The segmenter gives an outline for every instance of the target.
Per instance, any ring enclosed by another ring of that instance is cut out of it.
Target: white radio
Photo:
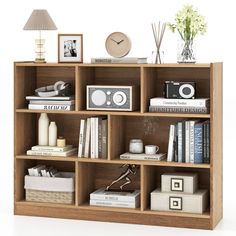
[[[113,86],[93,85],[88,85],[87,88],[87,110],[106,110],[127,111],[132,111],[138,109],[139,93],[138,86]]]

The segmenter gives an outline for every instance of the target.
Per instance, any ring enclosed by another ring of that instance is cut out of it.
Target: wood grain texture
[[[14,110],[15,114],[14,147],[14,190],[15,214],[34,215],[78,219],[144,224],[207,229],[213,229],[222,217],[222,104],[222,63],[202,64],[163,64],[159,65],[139,64],[86,64],[68,63],[64,64],[52,63],[37,64],[30,62],[16,62],[14,77]],[[37,143],[37,124],[39,116],[42,110],[28,110],[25,95],[33,95],[35,88],[52,84],[59,80],[71,83],[76,97],[76,110],[67,112],[59,111],[45,111],[51,120],[57,122],[59,135],[65,136],[68,144],[78,147],[80,120],[99,115],[108,117],[108,160],[99,159],[79,158],[75,155],[70,157],[53,157],[27,156],[25,151]],[[154,144],[160,146],[160,152],[167,152],[169,129],[169,125],[191,118],[209,119],[211,124],[211,164],[199,164],[168,162],[164,160],[159,162],[155,161],[120,160],[119,155],[129,150],[129,139],[141,138],[145,144]],[[197,172],[199,177],[199,188],[204,188],[210,190],[210,208],[204,214],[196,214],[176,212],[162,212],[150,210],[150,193],[156,188],[161,186],[161,174],[171,172]],[[38,164],[45,164],[56,168],[61,171],[76,171],[75,192],[75,204],[69,205],[60,204],[32,203],[25,201],[24,178],[28,168]],[[149,101],[151,97],[163,96],[163,84],[166,80],[181,81],[195,81],[197,85],[197,97],[211,97],[211,114],[153,113],[148,112]],[[133,209],[89,206],[89,194],[98,188],[107,186],[114,179],[120,175],[124,168],[119,168],[124,164],[135,164],[139,167],[136,175],[132,176],[132,181],[129,188],[136,189],[141,189],[141,208]],[[86,85],[139,85],[138,111],[130,112],[98,111],[86,111]]]
[[[212,228],[214,228],[217,224],[223,217],[223,203],[222,205],[223,199],[223,67],[222,63],[215,63],[211,65],[211,75],[210,79],[211,87],[211,116],[212,118],[210,124],[210,138],[211,136],[210,148],[211,166],[212,166],[210,175],[211,181],[211,202],[210,202],[212,218]]]
[[[140,213],[140,211],[136,211],[126,212],[115,210],[117,211],[110,211],[105,209],[101,210],[93,208],[92,207],[90,211],[90,207],[84,209],[82,208],[74,209],[76,208],[69,208],[71,209],[49,206],[45,207],[34,205],[27,205],[19,203],[15,203],[14,213],[18,215],[41,216],[47,217],[64,218],[72,219],[89,220],[126,223],[138,224],[155,225],[173,227],[192,228],[207,229],[211,229],[210,219],[206,218],[198,217],[197,214],[193,217],[174,215],[161,215],[156,214],[156,215],[145,213]]]

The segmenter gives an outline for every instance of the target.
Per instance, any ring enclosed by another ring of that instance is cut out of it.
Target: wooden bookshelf
[[[14,62],[14,108],[15,114],[14,121],[15,125],[14,134],[14,180],[15,184],[14,199],[14,213],[20,215],[26,215],[117,222],[205,229],[213,229],[221,219],[223,211],[222,206],[222,108],[222,63],[194,64],[163,64],[159,65],[147,64],[101,64],[51,63],[40,64],[29,62]],[[108,120],[108,159],[77,158],[77,156],[63,157],[27,156],[25,152],[37,143],[37,124],[39,116],[42,110],[28,110],[25,96],[34,94],[34,90],[39,87],[54,84],[58,79],[71,83],[76,97],[75,111],[45,111],[51,120],[55,120],[61,135],[65,136],[68,143],[78,146],[80,120],[93,116],[105,116]],[[143,138],[144,143],[156,143],[160,148],[160,152],[167,152],[169,129],[169,125],[183,120],[195,118],[202,120],[210,119],[210,164],[203,164],[181,163],[162,161],[150,161],[120,160],[119,155],[128,151],[129,139],[137,137]],[[174,171],[185,172],[197,172],[199,177],[199,188],[209,189],[209,209],[202,214],[197,214],[174,212],[150,211],[150,194],[155,188],[160,187],[161,174]],[[25,201],[24,178],[28,168],[41,163],[53,166],[62,171],[75,171],[75,203],[70,205],[35,202],[29,202]],[[197,85],[197,97],[210,97],[210,114],[157,113],[148,113],[149,99],[153,97],[162,96],[163,85],[166,80],[196,81]],[[117,176],[120,172],[120,165],[125,164],[136,164],[138,168],[136,175],[132,177],[132,182],[130,188],[141,189],[140,207],[135,209],[89,206],[89,194],[94,190],[108,185],[111,179]],[[140,89],[139,104],[137,111],[129,112],[99,111],[86,111],[86,88],[88,84],[103,85],[138,85]]]

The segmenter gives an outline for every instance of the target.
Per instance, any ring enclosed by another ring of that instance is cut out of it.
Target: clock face
[[[114,57],[122,57],[126,56],[129,52],[131,48],[131,42],[127,35],[121,32],[113,32],[107,37],[105,45],[106,45],[106,49],[109,54]]]

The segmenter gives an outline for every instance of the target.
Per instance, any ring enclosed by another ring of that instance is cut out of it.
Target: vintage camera
[[[164,97],[167,98],[186,99],[193,99],[195,98],[196,88],[196,83],[194,82],[181,82],[169,81],[165,81],[164,88]]]

